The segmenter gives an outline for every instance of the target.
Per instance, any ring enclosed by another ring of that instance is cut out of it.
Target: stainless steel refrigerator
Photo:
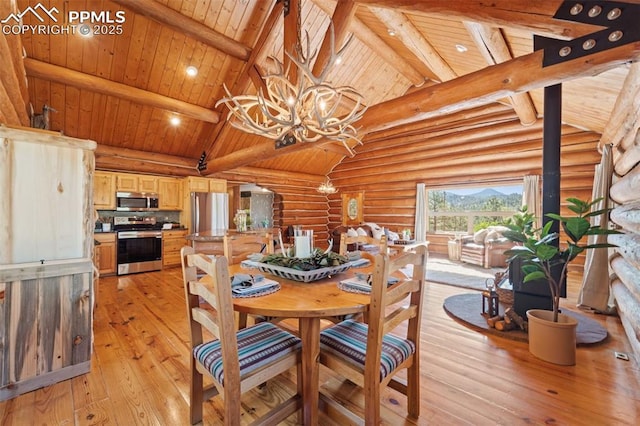
[[[228,193],[223,193],[192,192],[190,195],[191,211],[190,233],[210,231],[217,233],[222,233],[229,228],[228,209]]]

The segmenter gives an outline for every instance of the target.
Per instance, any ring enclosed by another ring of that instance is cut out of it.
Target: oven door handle
[[[122,231],[118,233],[118,239],[125,239],[146,238],[152,237],[158,238],[162,238],[162,233],[155,231]]]

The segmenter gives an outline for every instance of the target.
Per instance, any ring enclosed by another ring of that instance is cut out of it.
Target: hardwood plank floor
[[[383,396],[383,414],[387,425],[517,425],[544,424],[635,425],[640,417],[640,370],[636,362],[615,360],[614,351],[631,352],[618,317],[589,315],[604,326],[610,334],[604,343],[595,346],[578,348],[577,366],[564,367],[543,363],[529,354],[525,343],[479,333],[452,320],[443,310],[442,303],[447,296],[473,291],[430,282],[427,290],[423,317],[421,366],[422,382],[421,418],[417,423],[406,419],[404,397],[389,390]],[[188,424],[188,334],[180,268],[160,272],[101,278],[99,288],[99,302],[94,319],[94,350],[91,373],[0,402],[0,424],[4,426],[37,424],[64,425],[180,425]],[[243,397],[243,422],[248,423],[268,406],[289,394],[294,387],[294,375],[269,383],[265,388],[253,391]],[[325,372],[322,376],[324,390],[342,398],[347,406],[362,407],[362,397],[354,386],[344,383]],[[221,424],[222,409],[217,399],[205,404],[205,425]],[[569,298],[562,302],[567,306],[575,305],[578,278],[570,274]],[[325,416],[322,424],[345,424],[342,420],[332,421]],[[297,424],[297,415],[283,424]]]

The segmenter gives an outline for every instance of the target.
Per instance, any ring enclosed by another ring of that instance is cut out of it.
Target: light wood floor
[[[443,298],[470,290],[431,283],[427,289],[422,331],[422,399],[420,425],[523,425],[540,424],[575,425],[633,425],[640,419],[640,370],[634,361],[627,362],[614,359],[614,351],[630,352],[630,348],[617,317],[593,316],[611,333],[606,341],[598,346],[578,348],[577,365],[572,367],[555,366],[535,359],[528,352],[526,344],[499,337],[486,336],[453,321],[442,309]],[[180,268],[165,271],[101,279],[94,322],[95,336],[92,369],[89,374],[47,387],[0,403],[0,425],[173,425],[188,424],[188,337]],[[292,377],[268,384],[266,388],[243,395],[244,419],[248,423],[254,414],[284,395],[293,385]],[[404,398],[390,390],[382,402],[386,423],[394,425],[417,424],[405,419]],[[325,388],[343,397],[347,404],[362,404],[358,394],[348,383],[342,383],[324,373]],[[205,406],[205,424],[221,424],[221,405],[215,399]],[[572,276],[567,307],[575,301],[576,279]],[[285,424],[297,424],[295,415]]]

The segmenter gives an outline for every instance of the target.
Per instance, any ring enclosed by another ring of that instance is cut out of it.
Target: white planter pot
[[[528,330],[529,350],[531,354],[545,361],[560,365],[575,365],[576,361],[576,329],[578,323],[576,319],[567,315],[558,314],[558,322],[553,322],[553,311],[533,309],[526,312],[528,320]]]

